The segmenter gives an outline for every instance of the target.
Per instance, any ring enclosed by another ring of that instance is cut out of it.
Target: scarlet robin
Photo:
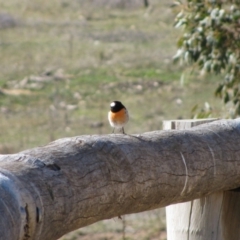
[[[121,129],[123,134],[125,134],[124,129],[125,124],[128,122],[129,118],[128,112],[125,106],[119,101],[113,101],[110,105],[110,110],[108,114],[108,119],[110,124],[113,128],[113,132],[111,133],[114,133],[115,128],[120,129]]]

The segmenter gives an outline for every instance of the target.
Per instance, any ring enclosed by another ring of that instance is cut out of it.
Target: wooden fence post
[[[30,149],[14,154],[0,155],[0,240],[54,240],[73,230],[83,227],[104,219],[108,219],[118,216],[145,211],[190,201],[187,205],[179,204],[168,209],[168,224],[169,240],[240,240],[240,194],[236,188],[240,188],[240,118],[233,120],[223,120],[201,125],[191,129],[181,130],[156,131],[133,135],[119,134],[97,135],[86,135],[60,139],[43,146]],[[178,125],[183,121],[175,121],[175,123],[165,124],[165,128]],[[184,126],[191,125],[188,121],[184,121]]]
[[[166,207],[167,227],[167,240],[240,240],[240,189],[235,189],[230,191],[212,193],[205,197],[188,202],[171,205]],[[193,119],[189,120],[171,120],[163,122],[163,130],[172,129],[183,130],[189,128],[205,123],[211,122],[218,119]],[[186,163],[187,165],[187,158]]]

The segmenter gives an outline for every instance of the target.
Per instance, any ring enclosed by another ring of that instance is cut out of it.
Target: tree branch
[[[187,130],[158,131],[146,133],[139,135],[104,135],[82,136],[57,140],[45,146],[32,149],[11,155],[1,155],[0,160],[0,235],[4,240],[27,239],[40,239],[51,240],[56,239],[68,232],[81,227],[86,226],[100,220],[115,217],[120,215],[139,212],[166,206],[174,203],[187,201],[207,195],[213,192],[232,189],[240,186],[240,120],[218,121]]]

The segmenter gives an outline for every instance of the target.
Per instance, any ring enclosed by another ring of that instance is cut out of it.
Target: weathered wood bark
[[[212,192],[212,194],[189,202],[174,204],[166,207],[167,223],[167,234],[168,240],[240,240],[240,193],[239,189],[232,191]],[[174,129],[183,130],[208,122],[214,121],[217,119],[198,119],[196,120],[193,119],[189,120],[180,120],[164,121],[163,125],[164,129]]]
[[[212,192],[227,190],[240,186],[240,120],[216,121],[215,122],[188,130],[180,131],[158,131],[137,135],[122,135],[82,136],[57,140],[45,146],[36,148],[12,155],[1,155],[0,161],[0,235],[3,240],[30,239],[53,240],[72,230],[91,224],[102,219],[106,219],[125,214],[138,212],[166,206],[175,203],[188,201],[205,196]]]

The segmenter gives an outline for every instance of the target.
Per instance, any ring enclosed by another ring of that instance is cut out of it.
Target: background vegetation
[[[144,8],[143,1],[69,0],[26,0],[22,1],[14,0],[0,1],[0,153],[12,153],[36,146],[46,144],[54,139],[85,134],[109,134],[111,130],[107,120],[107,113],[109,109],[109,103],[114,100],[121,100],[129,110],[131,119],[125,130],[130,134],[154,130],[160,130],[162,126],[162,120],[192,117],[191,109],[195,106],[202,106],[205,101],[209,102],[212,107],[211,116],[222,117],[227,111],[216,98],[212,96],[218,82],[218,77],[210,76],[204,78],[194,74],[190,75],[191,69],[184,70],[180,67],[172,64],[172,57],[176,51],[176,41],[180,34],[180,30],[176,30],[173,26],[175,13],[171,9],[167,0],[152,0],[148,8]],[[166,239],[165,228],[164,210],[156,210],[150,212],[127,216],[122,221],[118,219],[107,220],[66,235],[61,239],[123,239]]]
[[[207,73],[214,73],[218,75],[221,80],[215,92],[216,96],[220,97],[224,103],[228,105],[230,109],[229,114],[232,118],[240,115],[240,90],[239,86],[240,80],[240,7],[240,1],[236,0],[223,1],[223,0],[206,1],[192,0],[186,1],[176,1],[174,5],[178,7],[179,12],[175,20],[175,26],[184,28],[184,34],[178,39],[178,51],[175,56],[175,60],[180,60],[186,64],[191,64],[197,69],[199,69],[201,75],[205,75]]]

